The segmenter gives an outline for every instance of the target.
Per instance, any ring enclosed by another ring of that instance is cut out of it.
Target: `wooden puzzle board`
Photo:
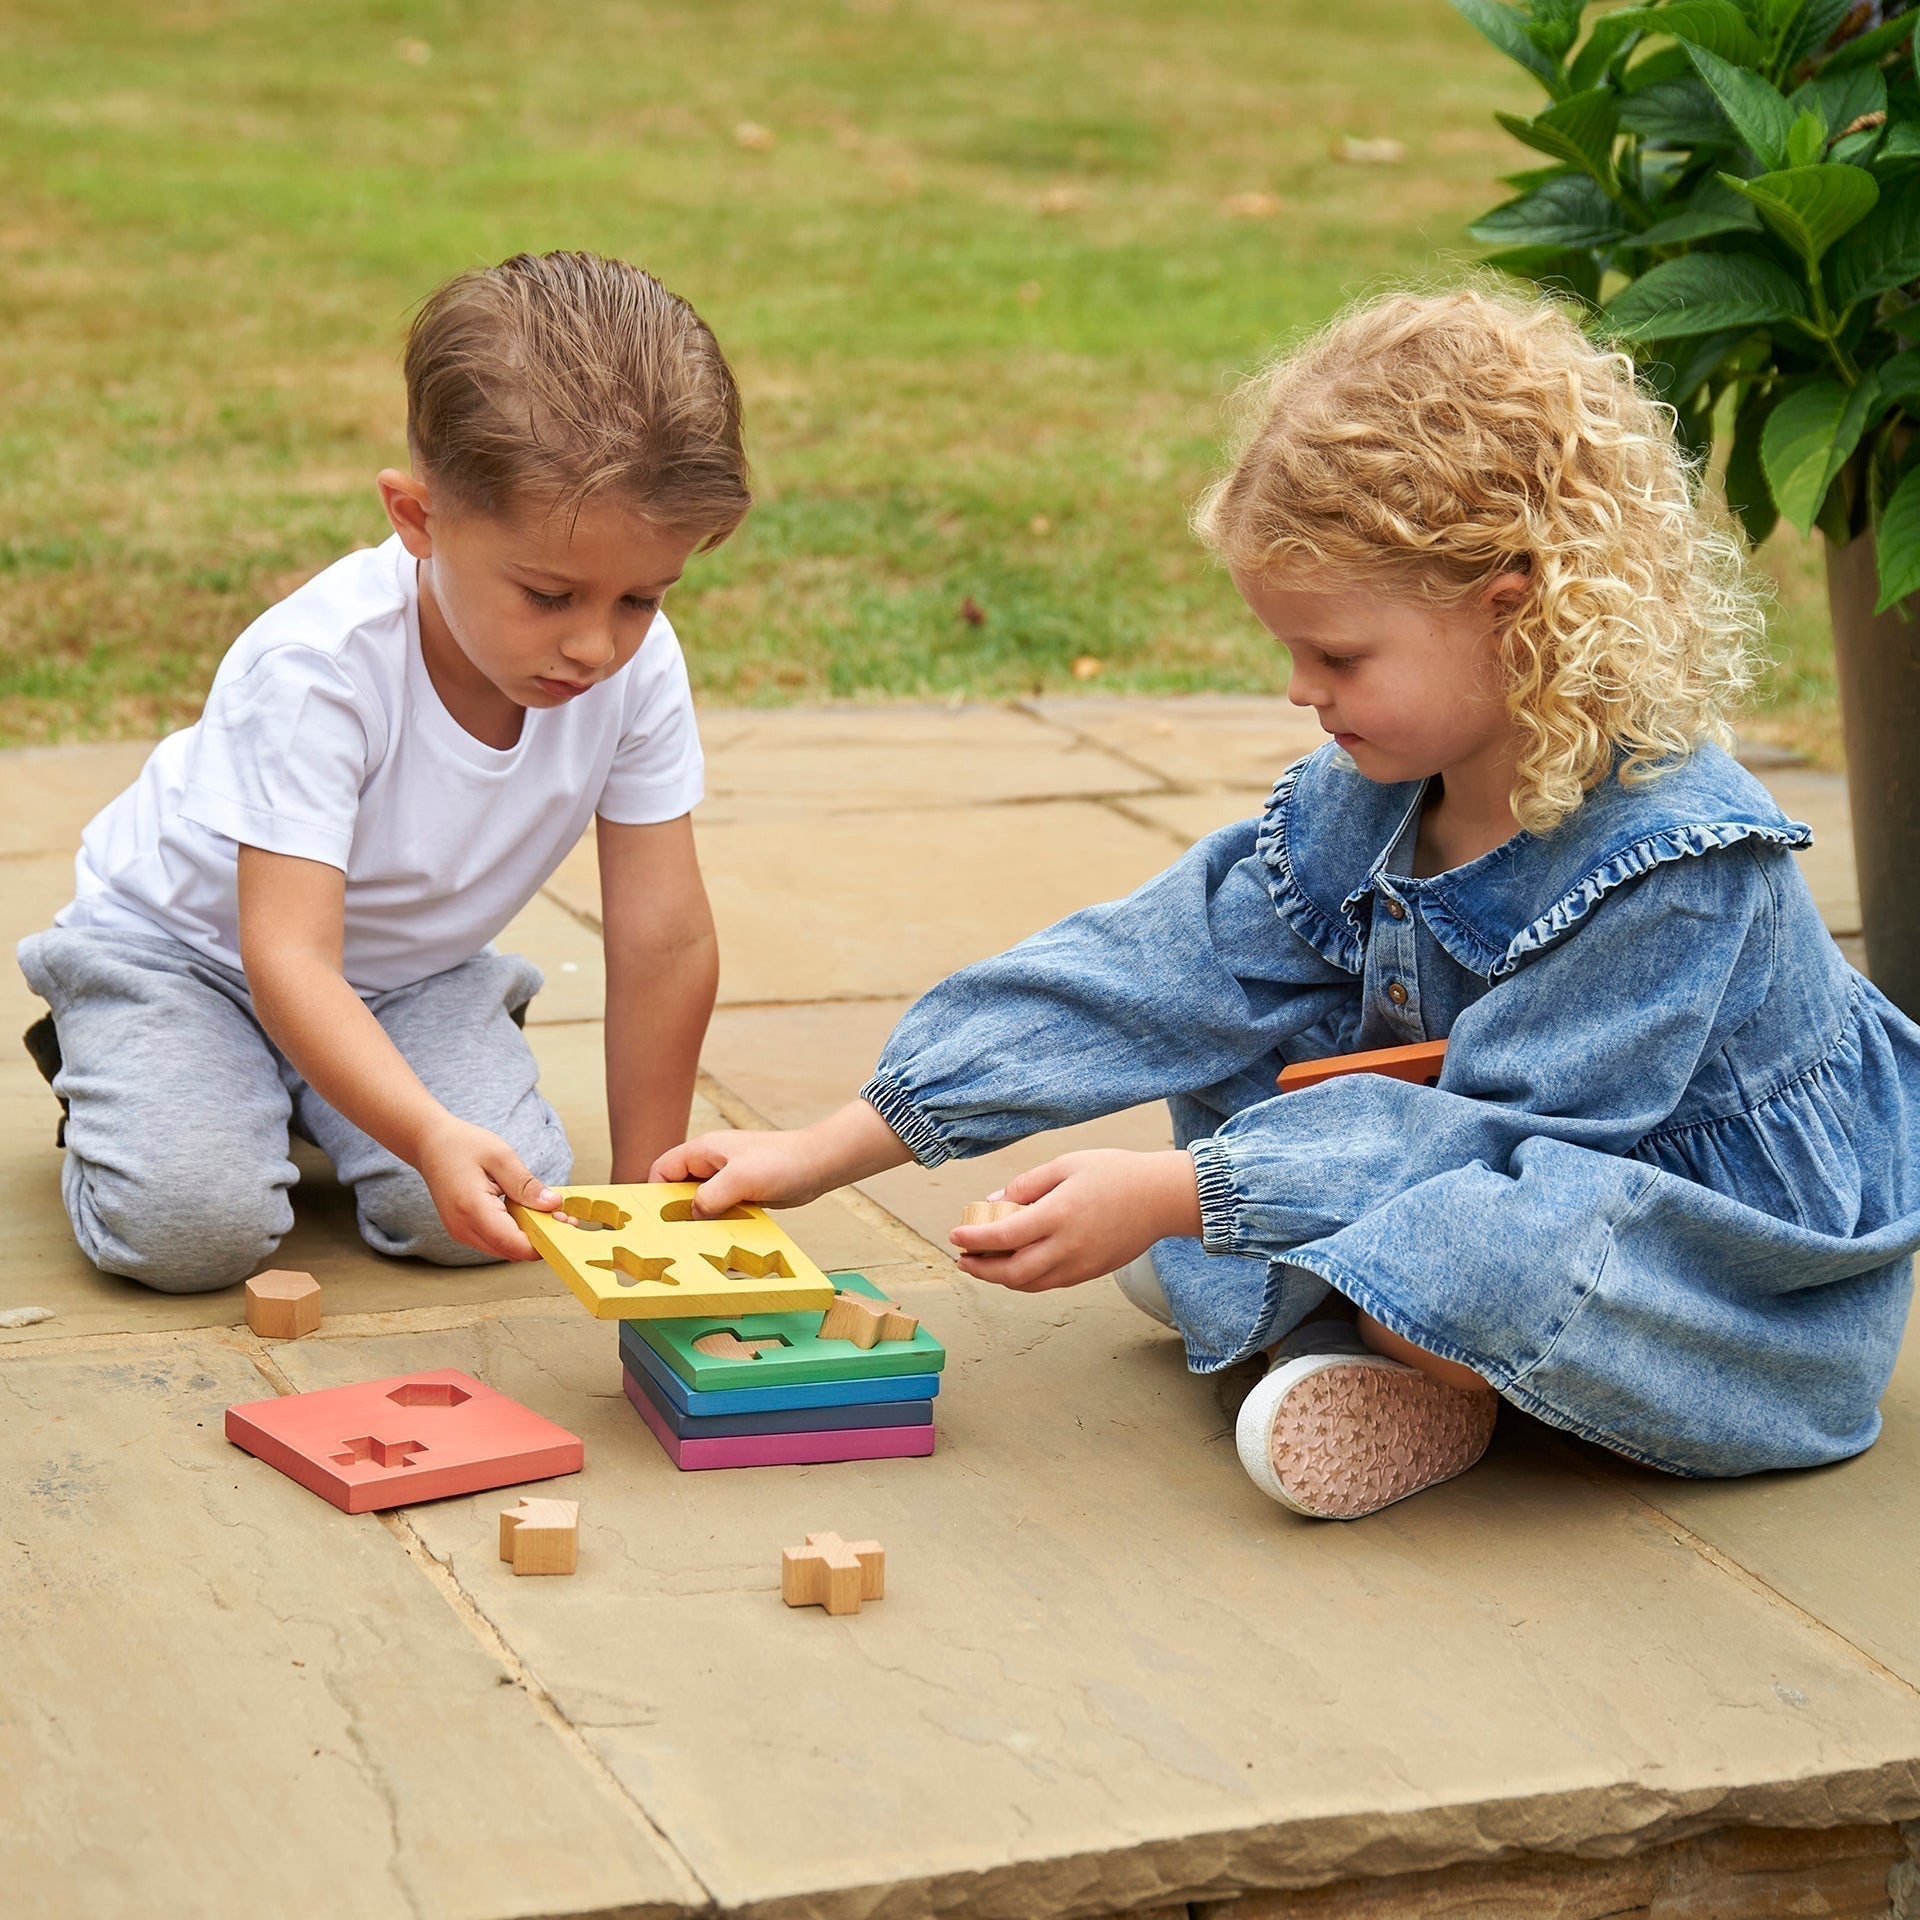
[[[225,1437],[344,1511],[359,1513],[546,1478],[580,1470],[584,1448],[577,1437],[462,1371],[447,1368],[230,1406],[225,1415]]]
[[[619,1326],[619,1353],[623,1367],[638,1378],[642,1375],[661,1390],[661,1398],[684,1415],[756,1414],[781,1409],[800,1410],[864,1404],[930,1401],[940,1392],[940,1374],[866,1375],[849,1379],[732,1389],[718,1388],[695,1393],[638,1331],[644,1323],[627,1320]]]
[[[771,1386],[936,1372],[944,1366],[945,1349],[922,1325],[909,1340],[884,1341],[864,1351],[845,1339],[821,1340],[818,1313],[770,1313],[736,1314],[651,1322],[635,1330],[697,1394],[720,1389]],[[699,1351],[698,1341],[721,1330],[733,1330],[743,1342],[771,1341],[750,1359],[720,1357]],[[831,1286],[881,1300],[887,1297],[860,1274],[840,1273],[833,1276]]]
[[[832,1304],[833,1285],[761,1207],[739,1206],[722,1219],[698,1222],[689,1211],[695,1183],[565,1187],[571,1211],[583,1213],[590,1207],[601,1217],[589,1225],[568,1224],[557,1216],[512,1206],[509,1210],[547,1263],[596,1318],[641,1319],[824,1310]]]
[[[676,1467],[683,1471],[713,1468],[821,1464],[846,1461],[930,1456],[934,1452],[936,1429],[931,1425],[765,1434],[706,1439],[682,1439],[673,1433],[654,1404],[630,1373],[622,1375],[625,1394]]]
[[[796,1408],[772,1408],[749,1413],[717,1414],[698,1410],[690,1412],[661,1383],[658,1375],[628,1360],[629,1347],[623,1344],[621,1352],[630,1393],[636,1389],[645,1393],[668,1428],[680,1439],[726,1438],[762,1434],[854,1429],[868,1427],[931,1425],[934,1405],[931,1398],[880,1402],[871,1401]],[[642,1350],[659,1363],[643,1345]]]

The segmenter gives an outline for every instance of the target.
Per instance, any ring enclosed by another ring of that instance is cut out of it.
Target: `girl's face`
[[[1515,573],[1499,575],[1469,604],[1444,608],[1387,599],[1371,591],[1249,577],[1235,572],[1235,585],[1253,612],[1292,656],[1287,698],[1314,711],[1321,724],[1367,778],[1388,785],[1510,759],[1517,743],[1507,709],[1500,664],[1502,622],[1528,590],[1527,576]]]

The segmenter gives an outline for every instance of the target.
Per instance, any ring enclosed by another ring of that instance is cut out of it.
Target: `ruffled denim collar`
[[[1626,789],[1613,777],[1590,793],[1577,812],[1547,837],[1524,832],[1466,865],[1420,881],[1393,877],[1393,892],[1415,904],[1433,935],[1455,960],[1491,983],[1572,932],[1611,890],[1659,865],[1754,839],[1791,849],[1811,845],[1811,829],[1786,817],[1758,781],[1721,749],[1707,745],[1647,785]],[[1287,769],[1273,791],[1256,843],[1277,913],[1324,959],[1355,974],[1363,971],[1372,900],[1390,858],[1425,793],[1425,783],[1381,785],[1368,780],[1331,743]]]

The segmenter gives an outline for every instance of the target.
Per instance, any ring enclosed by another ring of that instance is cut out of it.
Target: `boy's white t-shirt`
[[[199,721],[159,743],[137,781],[88,824],[76,863],[77,895],[55,924],[166,933],[231,968],[240,968],[236,875],[238,844],[327,863],[346,873],[344,974],[365,995],[409,984],[464,962],[492,941],[559,865],[597,813],[614,823],[653,824],[684,815],[703,797],[703,761],[684,663],[670,624],[658,615],[634,659],[618,675],[556,708],[526,711],[518,744],[500,751],[470,736],[445,709],[426,671],[419,638],[416,564],[397,539],[340,560],[253,622],[224,658]]]

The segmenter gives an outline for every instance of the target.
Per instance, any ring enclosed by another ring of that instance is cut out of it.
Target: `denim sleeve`
[[[1745,844],[1657,868],[1608,894],[1574,932],[1467,1007],[1453,1027],[1441,1083],[1431,1088],[1362,1073],[1266,1100],[1234,1115],[1212,1137],[1192,1142],[1207,1252],[1274,1255],[1333,1233],[1431,1178],[1476,1165],[1504,1174],[1526,1141],[1545,1137],[1609,1154],[1622,1155],[1669,1120],[1690,1090],[1722,1080],[1729,1112],[1750,1102],[1719,1050],[1759,1007],[1772,977],[1775,915],[1768,868],[1790,854]]]
[[[1253,845],[1257,823],[1249,820],[1211,835],[1170,868],[1121,901],[1088,909],[948,978],[908,1009],[862,1093],[925,1166],[982,1153],[1012,1140],[1228,1080],[1315,1026],[1331,1036],[1346,1011],[1357,1021],[1358,981],[1327,962],[1278,919]]]

